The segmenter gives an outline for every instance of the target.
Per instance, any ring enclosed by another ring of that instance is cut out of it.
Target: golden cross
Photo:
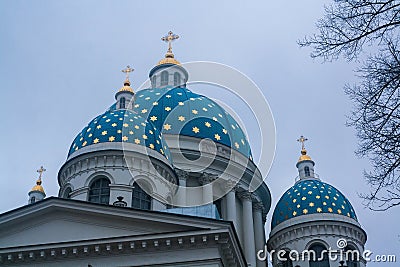
[[[174,35],[172,31],[169,31],[167,35],[161,38],[161,40],[168,43],[168,51],[166,52],[171,53],[172,53],[172,44],[171,46],[172,41],[173,41],[179,38],[179,36],[175,34]]]
[[[296,140],[302,144],[302,150],[306,149],[305,148],[304,144],[308,139],[302,135],[301,135],[299,139]]]
[[[39,170],[36,171],[39,173],[39,179],[40,181],[43,173],[44,172],[47,170],[42,167],[44,166],[41,166]]]
[[[133,67],[132,69],[128,64],[127,67],[124,69],[120,71],[124,72],[126,75],[126,80],[129,80],[129,73],[134,71]]]

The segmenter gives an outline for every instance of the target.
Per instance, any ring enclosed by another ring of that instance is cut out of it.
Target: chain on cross
[[[304,144],[308,139],[302,135],[301,135],[299,139],[296,140],[302,144],[302,150],[306,149],[305,148],[305,145]]]
[[[179,38],[179,36],[175,34],[171,31],[169,31],[167,35],[161,38],[161,40],[168,43],[168,49],[167,53],[172,53],[172,41],[173,41]]]

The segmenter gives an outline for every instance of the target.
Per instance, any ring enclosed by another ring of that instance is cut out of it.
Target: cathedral
[[[150,87],[136,91],[132,88],[129,74],[134,70],[129,66],[122,71],[127,75],[122,87],[116,91],[112,105],[89,122],[72,140],[65,163],[60,167],[58,174],[59,193],[57,197],[46,197],[43,184],[45,169],[41,166],[36,184],[28,194],[28,204],[0,215],[0,265],[5,266],[185,266],[200,267],[243,266],[332,267],[337,266],[362,267],[366,265],[362,258],[335,259],[325,250],[336,249],[336,256],[347,251],[363,252],[366,235],[349,200],[336,188],[320,179],[314,171],[315,164],[304,147],[305,138],[301,136],[302,150],[296,165],[299,174],[293,186],[284,192],[273,211],[271,223],[266,220],[271,207],[271,194],[263,176],[253,160],[250,145],[244,131],[234,117],[213,100],[190,90],[187,85],[190,80],[189,73],[173,54],[171,43],[180,37],[170,32],[161,39],[168,44],[167,54],[149,71]],[[260,186],[255,190],[250,190],[251,180],[259,181]],[[309,251],[317,257],[301,258],[302,251]],[[268,241],[265,229],[271,227]]]

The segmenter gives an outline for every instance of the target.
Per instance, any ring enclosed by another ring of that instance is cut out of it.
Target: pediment
[[[186,231],[191,231],[216,228],[221,228],[221,222],[205,219],[193,220],[193,217],[149,211],[143,211],[119,207],[98,205],[80,201],[52,198],[11,211],[4,214],[0,215],[0,248],[67,242],[127,236],[138,236]]]

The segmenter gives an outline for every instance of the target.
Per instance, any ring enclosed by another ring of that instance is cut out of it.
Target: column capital
[[[213,174],[203,172],[200,178],[199,179],[200,183],[203,185],[204,185],[208,184],[212,182],[218,178],[218,176]]]
[[[252,193],[251,193],[247,191],[242,191],[244,192],[240,192],[238,193],[238,197],[242,200],[247,200],[252,201]]]
[[[263,204],[260,202],[257,202],[253,203],[253,209],[257,211],[263,212],[264,208]]]
[[[231,179],[227,180],[225,180],[224,183],[224,189],[235,192],[237,191],[239,187],[237,185],[238,182]]]
[[[183,180],[187,180],[189,176],[189,172],[184,170],[179,169],[175,169],[175,171],[178,177],[178,179]]]

